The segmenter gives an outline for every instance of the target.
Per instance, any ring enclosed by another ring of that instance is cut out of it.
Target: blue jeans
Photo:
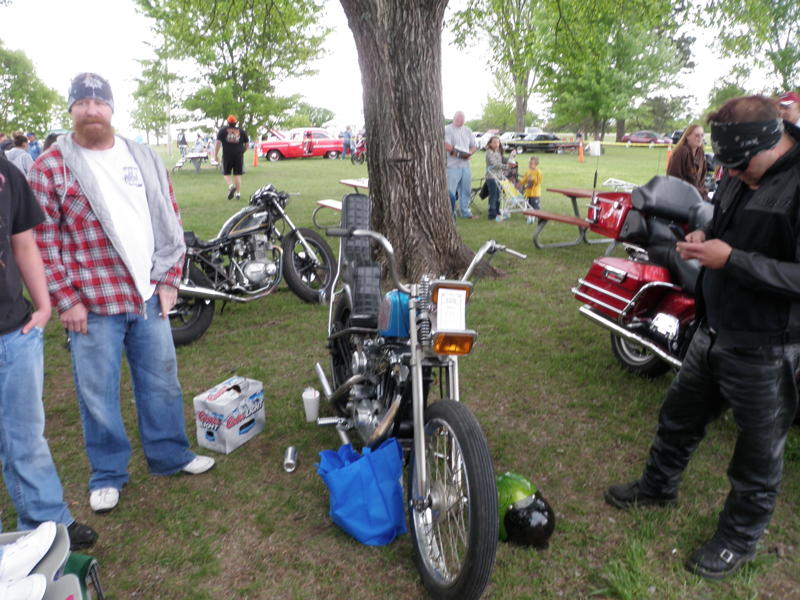
[[[166,475],[176,473],[196,456],[190,451],[184,423],[182,391],[177,376],[177,362],[169,322],[161,318],[158,296],[154,294],[146,304],[147,318],[137,314],[103,316],[91,313],[88,317],[88,334],[69,333],[73,372],[83,426],[85,445],[92,471],[89,482],[89,490],[107,487],[121,488],[128,480],[127,469],[132,450],[122,420],[119,394],[121,355],[124,349],[131,372],[140,438],[150,471],[155,474]]]
[[[42,402],[43,370],[43,335],[41,329],[35,328],[23,336],[20,329],[0,336],[0,460],[3,466],[3,478],[18,515],[17,528],[21,530],[31,529],[46,521],[52,521],[68,525],[74,520],[63,499],[63,490],[44,433],[45,416]]]
[[[448,191],[452,199],[457,194],[460,207],[460,216],[463,218],[468,218],[472,216],[469,208],[471,187],[471,169],[468,167],[461,167],[457,168],[447,168]]]

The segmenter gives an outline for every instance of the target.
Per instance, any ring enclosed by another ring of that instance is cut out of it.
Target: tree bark
[[[354,36],[362,75],[363,100],[368,151],[369,191],[373,205],[372,227],[387,237],[393,245],[401,276],[413,281],[426,273],[451,277],[462,274],[473,254],[463,243],[457,232],[448,197],[444,143],[441,79],[441,33],[446,0],[340,0]]]

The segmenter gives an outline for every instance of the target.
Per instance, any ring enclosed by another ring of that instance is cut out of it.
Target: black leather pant
[[[641,481],[644,490],[651,493],[676,494],[682,473],[695,449],[704,436],[707,424],[720,414],[726,405],[730,406],[738,431],[734,454],[727,469],[731,488],[720,516],[715,537],[732,550],[746,552],[753,548],[764,532],[773,512],[782,477],[784,444],[798,405],[798,392],[795,378],[800,360],[800,344],[751,348],[721,348],[704,326],[696,331],[681,368],[670,387],[660,413],[658,428]]]

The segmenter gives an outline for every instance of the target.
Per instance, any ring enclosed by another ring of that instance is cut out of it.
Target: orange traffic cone
[[[578,145],[578,159],[580,163],[584,163],[584,151],[582,141],[580,141]]]
[[[256,147],[254,147],[254,154],[253,163],[253,167],[257,167],[258,165],[258,148]]]

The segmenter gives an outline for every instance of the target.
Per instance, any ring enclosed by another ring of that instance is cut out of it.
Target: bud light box
[[[193,398],[197,433],[197,441],[201,447],[228,454],[264,430],[265,422],[264,396],[262,382],[238,376],[234,376]]]

